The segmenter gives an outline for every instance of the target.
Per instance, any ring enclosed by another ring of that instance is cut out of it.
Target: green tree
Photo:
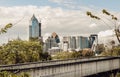
[[[0,64],[14,64],[21,63],[30,62],[34,62],[43,60],[47,60],[50,59],[51,56],[46,52],[47,53],[43,53],[42,50],[43,49],[41,44],[39,42],[35,41],[28,41],[16,40],[12,40],[14,41],[9,41],[8,43],[1,46],[0,47]]]
[[[105,49],[104,44],[98,44],[98,54],[100,54],[105,51]]]
[[[1,73],[0,71],[0,77],[30,77],[30,75],[29,74],[25,72],[23,73],[24,72],[17,74],[10,72],[6,71],[2,71]]]
[[[78,52],[74,51],[72,52],[60,52],[56,54],[53,58],[54,59],[60,59],[64,60],[65,59],[78,58],[82,57],[82,52],[80,51]]]
[[[120,54],[120,47],[118,46],[117,46],[113,48],[108,50],[108,51],[103,52],[102,51],[101,56],[119,56]]]

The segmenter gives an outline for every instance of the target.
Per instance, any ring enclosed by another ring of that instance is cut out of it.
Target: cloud
[[[97,26],[94,22],[93,24],[89,25],[90,28],[93,28]]]
[[[16,6],[12,7],[0,7],[0,28],[4,26],[6,24],[10,22],[14,24],[20,20],[21,20],[20,22],[15,25],[10,29],[9,29],[7,34],[1,35],[0,34],[0,38],[1,44],[9,39],[14,39],[18,37],[18,36],[23,39],[26,40],[28,40],[29,34],[29,23],[30,19],[34,13],[38,20],[41,21],[42,25],[42,35],[46,34],[44,33],[49,33],[56,32],[58,34],[71,34],[75,33],[80,34],[86,34],[97,33],[101,31],[101,30],[104,31],[109,28],[100,24],[95,24],[98,22],[96,21],[90,21],[92,20],[88,17],[87,17],[85,12],[80,10],[66,10],[59,7],[41,6],[40,7],[36,6]],[[94,28],[89,28],[92,27]]]
[[[77,1],[75,0],[48,0],[54,3],[58,3],[56,4],[61,5],[67,8],[71,9],[75,9],[77,5]]]
[[[115,30],[104,30],[106,31],[101,31],[98,33],[99,37],[104,37],[113,36],[115,34],[114,31]]]
[[[110,45],[110,43],[113,39],[115,42],[117,46],[119,43],[117,38],[114,32],[114,30],[106,30],[104,31],[100,31],[98,34],[98,42],[101,43],[105,44],[106,45]]]

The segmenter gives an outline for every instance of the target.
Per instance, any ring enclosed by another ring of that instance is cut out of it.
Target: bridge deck
[[[52,77],[53,77],[53,73],[55,75],[58,75],[62,73],[75,72],[77,72],[74,74],[79,74],[77,73],[81,74],[78,76],[85,76],[93,74],[102,72],[109,71],[113,70],[118,69],[120,68],[120,57],[96,57],[92,58],[88,58],[76,59],[60,60],[50,61],[42,62],[38,62],[26,63],[20,64],[6,65],[2,65],[0,66],[0,70],[2,71],[6,70],[7,71],[13,71],[20,70],[20,71],[24,70],[28,70],[33,69],[35,71],[36,69],[36,73],[32,73],[32,75],[38,73],[39,73],[39,76],[37,77],[42,77],[43,76],[45,77],[47,75],[48,77],[48,75]],[[34,76],[36,77],[38,76]],[[56,77],[58,76],[54,76]],[[60,77],[62,77],[61,75]],[[53,71],[54,70],[56,71]]]

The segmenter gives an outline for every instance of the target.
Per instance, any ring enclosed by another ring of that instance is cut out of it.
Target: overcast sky
[[[110,35],[113,33],[111,28],[109,27],[110,26],[113,28],[114,27],[112,21],[110,22],[105,20],[104,18],[109,19],[111,19],[110,18],[102,14],[101,10],[104,9],[108,10],[110,12],[120,18],[120,0],[0,0],[0,28],[1,28],[6,24],[11,22],[12,24],[18,23],[12,27],[12,28],[8,30],[8,33],[1,35],[0,36],[0,43],[3,43],[8,41],[8,39],[14,39],[18,37],[18,35],[21,39],[26,40],[28,40],[29,34],[29,21],[33,14],[35,14],[35,15],[42,24],[42,34],[43,36],[51,34],[52,32],[56,32],[56,33],[61,35],[86,34],[90,34],[95,33],[100,35],[101,36],[105,36]],[[94,20],[86,16],[86,11],[90,11],[94,14],[99,16],[100,17],[106,22],[107,22],[108,27],[103,21]],[[119,20],[118,19],[117,24],[119,24]]]

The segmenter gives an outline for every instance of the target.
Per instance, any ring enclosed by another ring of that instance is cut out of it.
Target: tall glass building
[[[30,21],[29,30],[29,39],[32,38],[37,38],[41,37],[41,21],[39,24],[39,22],[35,16],[36,15],[33,15]]]
[[[76,38],[76,43],[77,49],[80,49],[89,48],[89,42],[88,37],[78,36]]]

